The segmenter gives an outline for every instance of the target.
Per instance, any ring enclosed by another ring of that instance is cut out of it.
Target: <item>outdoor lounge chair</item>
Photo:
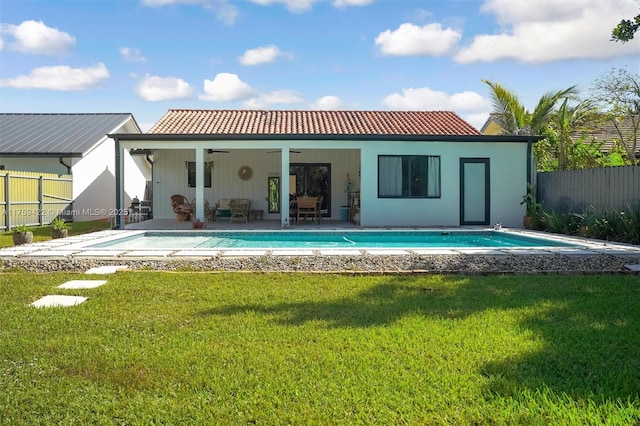
[[[188,200],[187,198],[179,194],[171,195],[171,206],[175,214],[178,221],[190,221],[194,211],[192,204]]]

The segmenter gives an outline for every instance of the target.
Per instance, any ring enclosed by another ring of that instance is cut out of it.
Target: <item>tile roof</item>
[[[453,112],[445,111],[352,111],[274,110],[195,110],[171,109],[149,130],[149,134],[210,134],[243,135],[261,134],[274,135],[481,135],[480,132]]]
[[[612,119],[602,119],[590,124],[586,129],[576,132],[574,136],[577,138],[586,135],[586,142],[593,140],[604,143],[600,151],[607,152],[613,151],[614,145],[620,142],[620,136]],[[620,131],[625,138],[625,141],[631,141],[633,136],[633,127],[634,123],[632,117],[626,117],[616,123]],[[636,150],[636,155],[640,157],[640,145]],[[634,116],[637,122],[639,116]]]
[[[26,155],[33,154],[48,155],[65,154],[82,155],[103,139],[107,134],[116,131],[129,120],[132,120],[136,128],[138,127],[130,113],[28,113],[0,113],[0,155]]]

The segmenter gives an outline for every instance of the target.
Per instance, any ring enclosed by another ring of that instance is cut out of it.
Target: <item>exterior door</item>
[[[322,196],[321,212],[323,217],[330,217],[331,207],[331,165],[324,163],[320,164],[304,163],[292,163],[290,166],[290,175],[296,175],[295,183],[296,181],[295,195],[300,196],[304,195],[318,197]],[[292,187],[289,192],[293,192]]]
[[[487,158],[460,158],[460,225],[489,225],[490,217],[490,160]]]

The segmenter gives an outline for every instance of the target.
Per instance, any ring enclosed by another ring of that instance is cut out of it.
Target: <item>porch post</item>
[[[124,148],[121,146],[119,138],[115,137],[115,195],[116,199],[115,220],[115,229],[125,229],[124,218],[124,178],[123,174],[124,170]]]
[[[204,150],[201,148],[195,148],[196,170],[196,187],[195,192],[196,206],[195,217],[205,222],[204,213]]]
[[[282,148],[281,155],[281,192],[280,196],[281,204],[281,226],[285,228],[289,226],[289,155],[289,147],[285,148]]]

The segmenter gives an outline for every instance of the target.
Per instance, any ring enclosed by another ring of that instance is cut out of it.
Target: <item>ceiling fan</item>
[[[208,154],[219,153],[228,153],[231,151],[223,150],[218,150],[208,149],[207,152]]]
[[[279,153],[282,151],[280,150],[275,150],[271,151],[267,151],[267,153]],[[301,153],[301,151],[291,150],[289,150],[290,153],[299,154]]]

